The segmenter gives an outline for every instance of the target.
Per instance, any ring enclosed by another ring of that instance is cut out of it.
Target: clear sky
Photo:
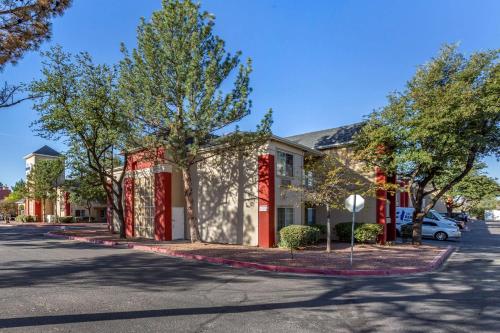
[[[364,1],[317,0],[313,1],[271,0],[203,0],[201,6],[216,16],[216,31],[226,42],[229,51],[241,50],[244,56],[253,59],[252,88],[253,114],[242,122],[242,128],[252,128],[268,108],[274,109],[273,133],[283,136],[334,127],[359,121],[372,110],[384,106],[388,92],[402,89],[417,67],[436,54],[442,44],[459,42],[464,53],[500,47],[500,0],[474,0]],[[123,42],[130,48],[135,47],[136,29],[140,17],[149,18],[152,11],[160,7],[161,0],[74,0],[73,6],[60,18],[53,21],[53,38],[41,48],[60,43],[69,52],[89,51],[96,61],[112,64],[120,61],[119,43]],[[30,128],[30,123],[37,118],[28,102],[12,108],[0,110],[0,181],[11,185],[24,176],[24,156],[46,144],[63,151],[63,143],[48,142],[35,136]],[[27,82],[40,75],[41,59],[38,52],[30,52],[15,66],[8,66],[0,76],[0,81]],[[500,165],[495,159],[488,158],[489,174],[500,178]]]

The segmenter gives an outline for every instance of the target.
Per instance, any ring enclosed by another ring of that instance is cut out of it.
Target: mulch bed
[[[325,253],[326,243],[313,246],[294,252],[294,258],[292,259],[289,250],[280,248],[266,249],[255,247],[236,245],[204,243],[192,243],[185,241],[162,242],[145,239],[134,239],[120,240],[118,235],[112,234],[105,229],[93,230],[62,230],[52,232],[69,236],[89,237],[95,239],[117,241],[121,243],[131,243],[143,245],[154,245],[183,254],[198,255],[271,265],[320,269],[350,269],[350,244],[336,242],[332,243],[332,253]],[[398,243],[393,245],[357,244],[354,248],[354,257],[352,269],[363,270],[374,270],[420,268],[426,266],[438,255],[447,249],[428,245],[414,246],[409,243]]]

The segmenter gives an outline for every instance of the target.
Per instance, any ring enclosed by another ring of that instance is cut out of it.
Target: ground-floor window
[[[81,210],[77,209],[76,211],[75,209],[75,217],[84,217],[85,215],[85,210]]]
[[[278,231],[282,228],[289,225],[293,224],[294,210],[293,208],[281,207],[279,208],[278,209]]]
[[[311,225],[316,223],[316,208],[314,207],[310,207],[306,208],[306,220],[308,225]]]

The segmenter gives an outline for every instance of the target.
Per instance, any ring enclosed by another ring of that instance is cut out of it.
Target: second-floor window
[[[293,162],[293,155],[291,154],[278,151],[277,166],[277,174],[280,176],[289,177],[293,177],[293,171],[294,167]]]

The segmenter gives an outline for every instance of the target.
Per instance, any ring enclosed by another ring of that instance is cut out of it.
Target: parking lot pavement
[[[500,223],[472,223],[471,231],[463,236],[458,250],[439,272],[408,277],[356,278],[339,278],[291,275],[236,269],[182,260],[155,254],[137,252],[124,249],[114,249],[42,237],[47,228],[23,227],[0,228],[0,330],[7,332],[223,332],[431,332],[500,332]]]

